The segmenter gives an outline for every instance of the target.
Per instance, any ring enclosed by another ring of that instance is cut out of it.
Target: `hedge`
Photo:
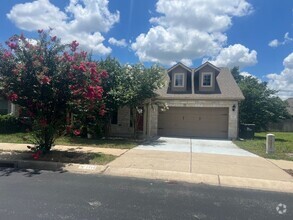
[[[6,134],[10,133],[23,132],[28,127],[22,124],[20,119],[14,116],[10,115],[0,115],[0,133]]]

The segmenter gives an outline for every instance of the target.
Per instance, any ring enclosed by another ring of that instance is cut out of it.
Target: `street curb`
[[[267,191],[282,192],[293,193],[293,178],[292,182],[288,181],[282,181],[261,179],[257,179],[241,177],[227,176],[211,174],[203,174],[183,172],[159,170],[131,168],[119,168],[111,167],[108,165],[94,165],[86,164],[64,163],[57,162],[37,161],[13,160],[0,160],[0,164],[11,165],[11,167],[7,166],[5,168],[31,169],[56,171],[83,174],[97,174],[113,176],[127,177],[131,177],[145,179],[151,179],[167,181],[173,181],[184,182],[217,186],[252,189]]]
[[[23,160],[0,160],[0,167],[5,168],[27,169],[44,170],[55,171],[66,172],[87,174],[94,174],[103,173],[107,168],[107,166],[101,165],[80,164],[72,163],[51,162],[47,161],[33,161],[27,160],[29,161]],[[6,166],[1,166],[1,164],[3,164]]]
[[[10,164],[14,166],[9,167],[8,165],[7,167],[11,168],[28,169],[34,169],[45,170],[58,171],[62,170],[62,166],[63,168],[65,164],[58,162],[37,161],[24,160],[0,160],[0,166],[1,168],[1,164]]]
[[[150,179],[170,181],[174,181],[203,184],[226,187],[241,188],[258,190],[280,192],[293,193],[293,182],[261,179],[257,179],[240,177],[226,176],[210,174],[203,174],[179,172],[172,171],[156,170],[147,169],[127,168],[116,168],[110,167],[102,174],[107,175],[125,177],[130,177],[146,179]]]

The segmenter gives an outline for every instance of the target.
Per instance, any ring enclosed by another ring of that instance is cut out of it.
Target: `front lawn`
[[[34,160],[31,152],[27,152],[13,151],[12,152],[0,151],[1,159],[16,160],[26,160],[43,161],[54,162],[69,163],[90,164],[103,165],[107,164],[116,158],[116,156],[108,154],[98,153],[90,153],[76,152],[56,151],[52,150],[46,154],[40,156],[39,160]]]
[[[293,161],[293,133],[291,132],[261,132],[259,133],[255,133],[255,137],[253,140],[249,140],[239,141],[241,140],[234,141],[235,144],[240,147],[246,150],[265,158],[276,159],[289,160]],[[276,150],[274,154],[266,154],[266,134],[269,134],[267,133],[271,133],[275,135],[275,148]]]
[[[130,139],[89,139],[77,137],[75,137],[64,136],[57,139],[55,144],[58,145],[74,145],[89,146],[94,147],[109,148],[130,149],[138,145],[138,141]],[[0,142],[5,143],[21,143],[28,144],[30,143],[31,135],[28,133],[15,133],[13,134],[0,134]]]

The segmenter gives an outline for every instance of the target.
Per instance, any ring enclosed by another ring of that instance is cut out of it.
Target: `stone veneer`
[[[131,136],[129,135],[133,134],[133,127],[130,127],[130,109],[127,107],[123,107],[118,110],[118,113],[117,124],[111,124],[111,129],[110,134],[116,136]]]

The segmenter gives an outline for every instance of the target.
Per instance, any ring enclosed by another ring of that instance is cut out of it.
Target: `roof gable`
[[[209,66],[218,71],[220,71],[220,68],[219,68],[207,61],[208,62],[206,62],[194,70],[196,71],[194,72],[198,71],[206,66]]]
[[[173,66],[166,71],[169,72],[176,68],[176,67],[180,66],[185,69],[191,72],[193,70],[182,63],[180,62],[179,62]]]

